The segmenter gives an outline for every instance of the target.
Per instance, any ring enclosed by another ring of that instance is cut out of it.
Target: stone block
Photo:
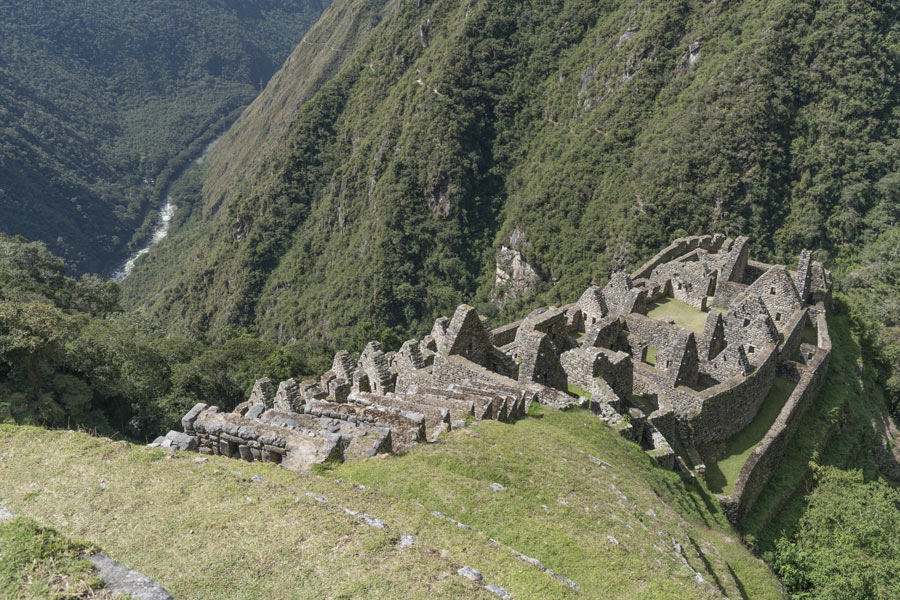
[[[219,454],[230,458],[234,455],[234,443],[224,440],[220,440],[218,446]]]
[[[249,446],[243,445],[239,445],[238,449],[240,456],[240,458],[244,460],[249,462],[253,462],[254,458],[252,450]]]
[[[170,431],[166,436],[172,443],[172,447],[185,451],[195,451],[198,447],[198,439],[188,434],[175,431]]]
[[[182,417],[181,422],[183,430],[187,433],[193,432],[194,424],[201,412],[202,412],[208,408],[207,404],[198,403],[187,413]]]

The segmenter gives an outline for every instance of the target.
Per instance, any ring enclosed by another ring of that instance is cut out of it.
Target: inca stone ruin
[[[290,469],[305,470],[318,463],[403,451],[476,420],[491,419],[506,422],[525,416],[532,401],[559,408],[588,407],[626,438],[640,444],[663,468],[681,470],[686,476],[701,475],[718,457],[725,441],[752,422],[778,376],[796,385],[769,431],[747,459],[730,494],[717,497],[731,520],[737,524],[759,495],[826,373],[830,344],[826,321],[832,286],[831,274],[804,252],[795,270],[749,260],[749,240],[718,234],[680,238],[632,274],[614,272],[606,287],[591,286],[573,305],[537,309],[520,321],[492,330],[474,308],[462,304],[450,318],[440,318],[424,340],[409,340],[396,352],[385,352],[377,342],[368,343],[357,361],[348,352],[337,352],[331,369],[317,381],[257,381],[249,399],[227,414],[216,407],[198,404],[182,420],[184,434],[172,432],[154,444],[255,461],[277,462]],[[663,316],[668,306],[693,319]]]

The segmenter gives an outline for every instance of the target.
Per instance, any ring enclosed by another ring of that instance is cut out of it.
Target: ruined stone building
[[[830,346],[826,320],[832,285],[831,275],[805,251],[795,270],[749,260],[749,240],[716,234],[678,239],[633,273],[614,272],[605,287],[591,286],[573,305],[537,309],[522,320],[493,330],[472,306],[461,305],[450,318],[439,318],[424,340],[409,340],[396,352],[385,352],[376,341],[368,344],[357,361],[346,352],[337,352],[331,369],[316,381],[256,382],[249,400],[227,414],[215,406],[197,405],[182,420],[184,435],[173,432],[156,443],[249,460],[273,461],[298,471],[324,461],[402,451],[478,419],[506,421],[524,416],[531,402],[562,408],[587,406],[627,438],[641,445],[663,467],[701,476],[722,450],[723,443],[752,422],[778,376],[797,384],[774,424],[745,462],[732,492],[718,497],[730,518],[737,523],[757,498],[824,377]],[[691,314],[693,325],[657,313],[667,303]]]

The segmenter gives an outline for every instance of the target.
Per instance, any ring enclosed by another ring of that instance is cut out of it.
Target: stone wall
[[[358,364],[359,371],[365,373],[368,378],[369,385],[372,392],[380,394],[385,394],[394,391],[395,382],[390,370],[388,358],[382,350],[380,343],[374,341],[368,343],[363,351]]]
[[[753,283],[758,278],[770,269],[772,265],[752,260],[748,260],[746,266],[742,283],[749,285]]]
[[[564,390],[567,385],[565,372],[560,362],[560,354],[558,348],[552,341],[548,334],[535,332],[525,333],[520,330],[517,340],[517,353],[520,360],[518,381],[522,384],[537,383]]]
[[[694,259],[690,260],[684,256],[682,260],[675,261],[661,265],[653,272],[653,281],[660,284],[669,280],[672,295],[675,299],[701,310],[707,310],[707,297],[713,294],[717,278],[717,272],[706,260],[705,251],[698,250],[688,256]]]
[[[674,414],[682,424],[685,445],[699,445],[727,439],[748,425],[756,415],[774,380],[777,362],[777,353],[774,345],[765,346],[759,355],[761,362],[749,376],[737,375],[719,384],[701,391],[696,391],[686,387],[672,387],[668,377],[664,372],[643,363],[634,362],[634,393],[655,396],[670,405]]]
[[[643,361],[648,347],[654,347],[657,351],[655,369],[665,373],[672,386],[679,385],[693,385],[697,380],[699,361],[694,333],[686,329],[638,314],[633,313],[626,316],[626,322],[629,333],[627,338],[632,350],[632,356]]]
[[[812,364],[806,369],[797,386],[782,409],[776,421],[742,467],[732,493],[726,496],[717,496],[730,521],[735,525],[739,524],[753,505],[779,464],[785,448],[795,433],[805,412],[819,392],[826,376],[829,351],[822,349],[817,354]]]
[[[808,250],[804,250],[801,254],[798,264],[797,272],[794,277],[795,285],[800,296],[805,302],[809,299],[812,269],[812,252]]]
[[[747,376],[753,369],[742,345],[736,345],[727,347],[710,360],[701,360],[700,369],[702,375],[698,379],[704,387],[709,388],[729,380],[737,376]]]
[[[735,282],[743,282],[744,275],[749,259],[749,241],[746,237],[742,236],[736,239],[732,245],[728,254],[722,264],[719,279],[720,283],[728,281]]]
[[[711,310],[707,315],[706,321],[703,332],[698,343],[698,354],[702,360],[708,360],[713,358],[719,354],[726,346],[726,342],[724,328],[724,319],[722,315],[719,311]]]
[[[505,346],[515,341],[516,335],[522,321],[520,320],[495,329],[492,332],[494,340],[494,344],[499,347]]]
[[[620,317],[610,316],[599,321],[588,327],[582,342],[582,347],[602,347],[611,348],[615,346],[622,330],[623,321]]]
[[[721,249],[727,238],[723,234],[692,236],[677,239],[634,272],[633,279],[644,278],[649,279],[652,273],[656,267],[699,248],[712,252],[717,252]]]
[[[744,291],[744,295],[755,294],[759,296],[778,330],[782,331],[787,323],[795,313],[803,308],[803,304],[797,291],[792,277],[783,266],[773,266]]]
[[[443,339],[438,341],[438,351],[445,354],[451,354],[463,356],[469,360],[486,367],[488,350],[493,347],[493,341],[491,333],[474,308],[467,305],[461,305],[455,312],[448,325]]]
[[[700,445],[715,441],[726,440],[744,428],[755,418],[760,406],[774,383],[778,356],[774,345],[769,345],[757,351],[762,360],[747,377],[738,375],[723,383],[694,394],[700,400],[702,408],[684,416],[695,444]],[[673,403],[676,413],[683,414],[677,401]]]
[[[343,456],[343,448],[340,435],[325,432],[320,435],[312,435],[266,424],[231,413],[220,413],[218,407],[207,407],[201,404],[196,406],[181,420],[186,434],[196,438],[201,453],[243,458],[244,460],[280,463],[288,468],[299,471],[309,469],[312,465],[329,460],[340,460]]]
[[[719,280],[716,287],[716,292],[710,306],[722,308],[727,308],[735,298],[741,294],[747,288],[744,284]]]
[[[631,358],[625,352],[616,352],[603,348],[577,348],[564,353],[559,360],[566,374],[568,383],[589,392],[593,392],[593,388],[597,386],[596,379],[600,378],[607,383],[619,398],[627,398],[631,395],[633,388],[633,371]],[[605,389],[601,392],[606,394]]]
[[[491,383],[512,387],[519,387],[519,383],[515,380],[490,371],[460,356],[447,356],[439,353],[435,358],[432,374],[433,383],[447,387],[468,381]]]
[[[742,345],[751,361],[755,362],[753,355],[761,346],[769,344],[777,344],[780,340],[780,335],[763,301],[755,294],[738,297],[730,306],[728,314],[724,317],[725,335],[728,346]]]
[[[603,290],[598,286],[592,285],[584,292],[576,304],[584,314],[584,321],[585,327],[589,327],[604,318],[609,312],[606,302],[603,296]]]
[[[780,361],[785,361],[792,360],[799,349],[803,336],[804,330],[809,321],[809,313],[808,309],[804,309],[796,311],[789,322],[785,324],[784,329],[782,333],[783,339],[778,349]]]
[[[398,372],[396,385],[395,388],[397,393],[404,393],[418,386],[430,386],[432,382],[432,376],[431,371],[422,369],[405,369]]]

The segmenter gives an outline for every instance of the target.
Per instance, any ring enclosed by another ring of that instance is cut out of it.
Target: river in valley
[[[152,231],[151,236],[144,246],[132,254],[120,268],[113,272],[109,279],[116,282],[120,282],[130,274],[139,258],[149,252],[152,247],[166,238],[169,232],[172,220],[178,207],[174,204],[171,194],[171,183],[165,191],[165,203],[160,207],[156,223]],[[193,163],[200,164],[220,138],[216,138],[206,146],[200,156]]]

